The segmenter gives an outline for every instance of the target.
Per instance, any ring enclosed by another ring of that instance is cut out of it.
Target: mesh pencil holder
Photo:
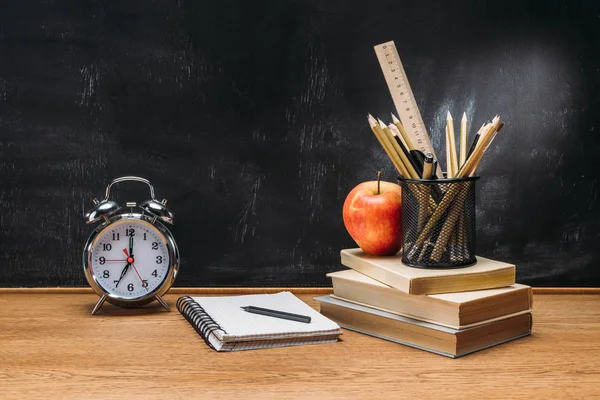
[[[402,260],[404,264],[414,267],[436,269],[456,268],[465,267],[476,263],[475,251],[476,239],[475,198],[475,182],[479,177],[430,180],[419,180],[398,178],[402,189],[402,229],[403,243]]]

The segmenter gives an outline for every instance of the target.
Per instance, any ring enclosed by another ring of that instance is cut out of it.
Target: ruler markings
[[[383,73],[399,117],[407,132],[417,149],[425,153],[432,153],[437,160],[437,157],[428,135],[413,93],[401,61],[394,43],[395,42],[391,41],[375,46],[374,48]],[[438,161],[437,175],[441,177],[441,168]]]

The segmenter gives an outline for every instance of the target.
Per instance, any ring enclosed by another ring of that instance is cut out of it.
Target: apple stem
[[[380,192],[380,182],[382,174],[382,172],[380,171],[378,171],[378,178],[377,185],[378,191],[377,193],[379,196]]]

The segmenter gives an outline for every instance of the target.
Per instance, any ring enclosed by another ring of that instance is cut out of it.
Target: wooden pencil
[[[487,150],[495,138],[502,128],[503,128],[504,124],[500,122],[492,133],[490,134],[491,136],[486,146],[479,155],[473,164],[472,170],[468,172],[469,176],[474,176],[475,173],[483,157],[484,152]]]
[[[372,131],[388,156],[388,157],[396,168],[399,174],[403,177],[409,177],[408,171],[404,167],[398,156],[395,153],[395,152],[385,138],[384,134],[376,120],[369,114],[368,117],[369,124]]]
[[[396,126],[392,124],[388,124],[387,127],[398,144],[402,151],[405,156],[410,160],[410,154],[406,145],[403,141],[402,137],[399,134]]]
[[[378,119],[378,124],[385,136],[388,141],[392,146],[396,154],[397,154],[408,173],[410,178],[415,179],[419,179],[420,177],[413,166],[411,162],[404,153],[400,147],[398,143],[394,138],[393,134],[384,122]]]
[[[388,128],[391,130],[395,137],[397,137],[399,141],[401,141],[403,146],[407,149],[407,152],[411,151],[410,150],[407,143],[405,142],[404,138],[400,132],[396,125],[392,124],[388,124]]]
[[[484,122],[481,127],[476,134],[470,147],[468,152],[467,153],[466,158],[468,159],[469,157],[475,149],[477,145],[480,135],[484,128],[486,124]],[[462,169],[462,164],[461,167]]]
[[[500,123],[499,117],[495,117],[491,123],[486,125],[474,150],[470,157],[468,158],[463,166],[459,172],[458,177],[470,176],[481,160],[483,154],[487,149],[494,137],[497,132],[498,127]]]
[[[455,137],[454,124],[452,117],[448,110],[446,122],[448,131],[448,137],[450,145],[450,152],[452,167],[452,174],[454,178],[459,170],[458,162],[458,158],[457,154]]]
[[[461,120],[460,129],[460,143],[459,148],[460,146],[459,169],[466,162],[467,154],[467,148],[468,132],[467,134],[468,126],[468,121],[466,116],[466,112],[464,112]]]
[[[449,132],[448,127],[447,125],[445,129],[446,151],[446,177],[450,179],[455,177],[454,176],[453,163],[452,164],[451,146],[449,136]]]
[[[411,153],[403,139],[397,127],[393,124],[388,124],[387,128],[388,128],[393,135],[399,145],[409,161],[420,177],[422,173],[423,166],[419,162],[415,155]]]
[[[397,127],[408,147],[408,150],[415,150],[415,147],[411,139],[400,120],[392,113],[391,116],[392,116],[392,120],[394,124]]]

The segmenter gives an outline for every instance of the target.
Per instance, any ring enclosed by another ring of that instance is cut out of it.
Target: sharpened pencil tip
[[[448,109],[447,114],[447,120],[452,120],[452,117]]]
[[[383,127],[387,127],[387,123],[386,125],[382,120],[378,118],[377,120],[380,126]]]
[[[391,114],[393,123],[395,124],[401,121],[392,113]]]
[[[462,120],[467,120],[466,113],[467,112],[464,112],[462,118]]]

